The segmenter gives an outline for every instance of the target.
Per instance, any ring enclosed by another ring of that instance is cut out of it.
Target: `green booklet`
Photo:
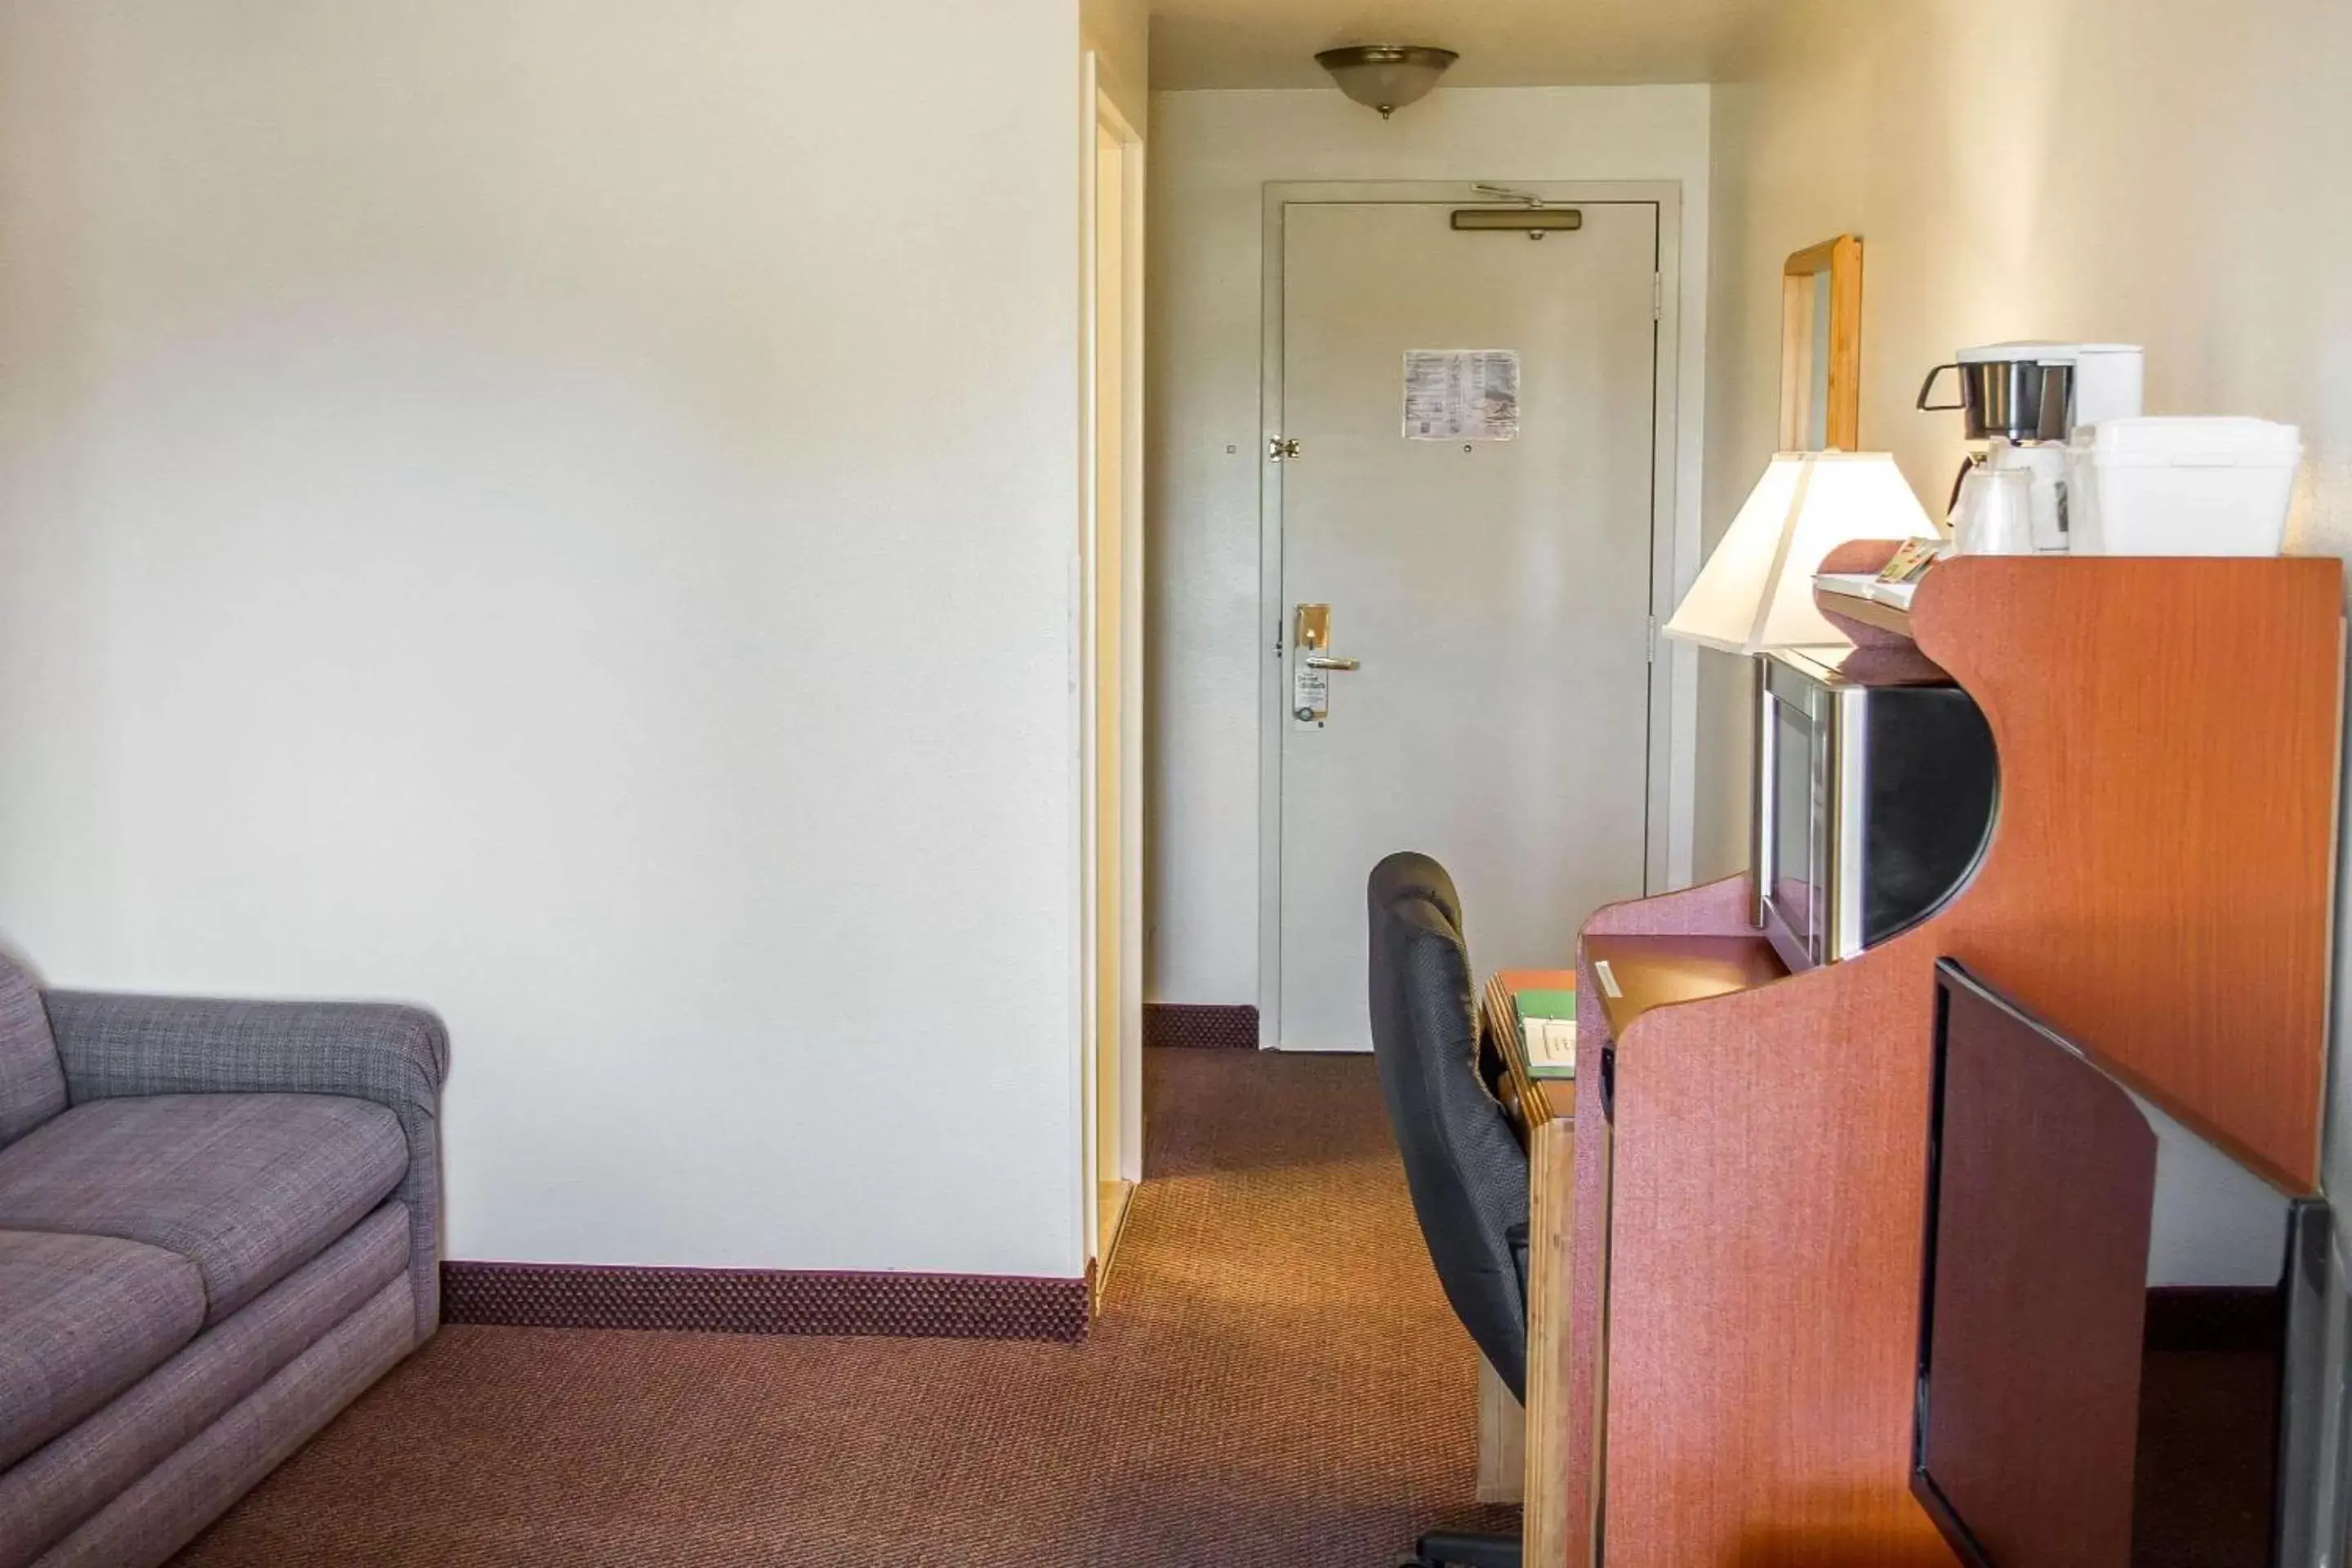
[[[1529,1071],[1537,1078],[1573,1079],[1576,1075],[1577,996],[1573,988],[1531,988],[1513,992],[1514,1007],[1518,1016]]]
[[[1577,992],[1572,988],[1558,989],[1528,989],[1513,993],[1515,1007],[1522,1019],[1539,1018],[1575,1022],[1577,1016]]]

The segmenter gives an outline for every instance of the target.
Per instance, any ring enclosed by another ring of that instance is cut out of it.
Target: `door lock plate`
[[[1327,653],[1330,643],[1329,605],[1301,603],[1295,607],[1292,629],[1293,658],[1291,708],[1295,727],[1305,731],[1324,729],[1328,715],[1331,677],[1334,672],[1357,668],[1357,661],[1336,658]]]

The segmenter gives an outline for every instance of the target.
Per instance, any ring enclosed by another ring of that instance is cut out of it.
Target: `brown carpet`
[[[1420,1531],[1439,1523],[1509,1529],[1512,1513],[1474,1507],[1475,1353],[1445,1308],[1412,1219],[1369,1060],[1175,1050],[1147,1053],[1147,1166],[1092,1339],[1079,1347],[1002,1342],[756,1337],[448,1327],[182,1554],[181,1564],[496,1564],[1220,1565],[1390,1568]]]

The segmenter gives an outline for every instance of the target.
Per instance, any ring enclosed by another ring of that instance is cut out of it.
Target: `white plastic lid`
[[[2087,432],[2077,432],[2078,442],[2085,434],[2098,458],[2145,463],[2244,461],[2252,463],[2292,466],[2300,460],[2302,449],[2299,426],[2253,418],[2224,416],[2145,416],[2105,421]]]
[[[2139,353],[2139,345],[2107,343],[2083,343],[2034,341],[2015,341],[1961,349],[1955,355],[1958,363],[2027,362],[2044,364],[2074,364],[2084,354]]]

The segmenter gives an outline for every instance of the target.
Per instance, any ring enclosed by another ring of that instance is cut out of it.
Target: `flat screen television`
[[[2207,1136],[2156,1109],[2079,1044],[2061,1037],[1947,960],[1938,965],[1923,1301],[1918,1352],[1912,1489],[1962,1562],[1973,1568],[2294,1568],[2315,1562],[2329,1217],[2319,1199],[2282,1191]]]

